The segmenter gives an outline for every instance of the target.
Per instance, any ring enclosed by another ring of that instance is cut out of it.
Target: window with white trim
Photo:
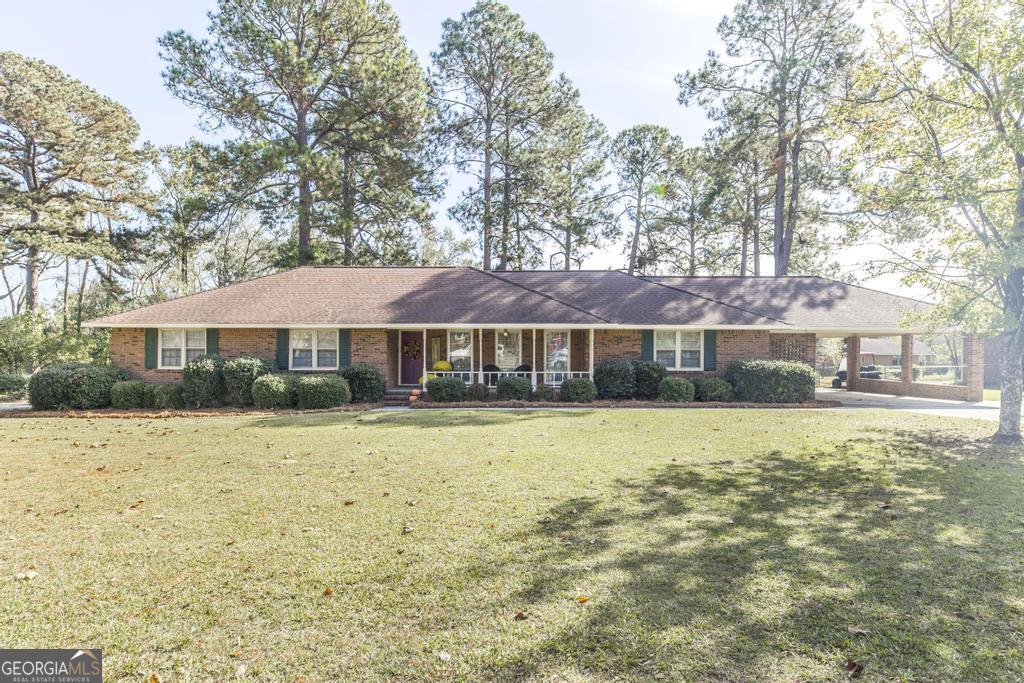
[[[197,357],[206,353],[206,328],[160,328],[158,336],[158,369],[181,369],[187,363]]]
[[[289,358],[289,370],[334,370],[338,368],[338,330],[321,330],[311,329],[309,330],[291,330],[289,336],[290,341]]]
[[[468,371],[472,370],[472,357],[473,353],[472,348],[473,336],[471,330],[448,330],[448,360],[454,371]]]
[[[655,330],[654,337],[654,361],[671,370],[703,370],[703,335],[701,331],[685,330]]]

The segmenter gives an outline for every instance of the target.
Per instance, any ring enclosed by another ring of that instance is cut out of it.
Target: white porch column
[[[421,353],[422,365],[421,385],[424,390],[427,380],[427,359],[426,355],[427,345],[427,330],[423,328],[422,335],[422,340]]]
[[[535,389],[537,385],[537,367],[536,360],[537,356],[536,351],[536,328],[532,328],[532,347],[531,345],[532,361],[531,365],[532,369],[532,381]]]
[[[483,354],[484,350],[483,341],[483,328],[479,328],[478,333],[480,361],[479,376],[480,383],[484,383],[484,375],[483,368],[485,365]]]
[[[592,381],[594,372],[594,329],[590,327],[589,334],[589,342],[588,363],[589,367],[588,369],[589,377]]]

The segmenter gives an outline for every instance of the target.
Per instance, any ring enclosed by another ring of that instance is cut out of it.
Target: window
[[[503,371],[512,371],[521,364],[521,330],[495,330],[496,339],[495,346],[495,364]]]
[[[565,330],[545,330],[545,370],[548,372],[566,372],[570,369],[569,346],[569,331]]]
[[[291,330],[290,335],[290,357],[289,369],[296,370],[327,370],[338,369],[338,330]]]
[[[197,357],[206,353],[206,329],[186,329],[180,328],[178,329],[160,329],[158,347],[158,369],[180,369],[187,363]]]
[[[678,330],[655,330],[654,360],[669,369],[676,370],[699,370],[703,369],[702,352],[702,343],[703,335],[701,331]]]
[[[454,371],[468,371],[472,370],[472,331],[449,330],[448,335],[448,359],[451,364]]]

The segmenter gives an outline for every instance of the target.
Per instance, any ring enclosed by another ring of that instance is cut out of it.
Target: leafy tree
[[[4,265],[18,263],[24,270],[24,309],[31,312],[39,309],[38,280],[51,255],[115,258],[132,231],[122,232],[118,226],[130,218],[132,207],[146,206],[149,198],[144,191],[146,150],[138,146],[139,127],[125,108],[47,63],[12,52],[0,52],[0,239],[4,247]]]
[[[166,64],[165,84],[179,98],[202,111],[204,126],[237,130],[239,137],[225,146],[238,178],[234,191],[239,200],[257,199],[264,210],[283,210],[297,216],[296,258],[300,264],[313,260],[313,231],[340,239],[342,263],[378,259],[380,255],[359,256],[360,244],[373,246],[383,226],[406,226],[424,221],[428,183],[424,159],[430,115],[426,100],[426,84],[416,59],[400,34],[398,18],[382,0],[220,0],[217,12],[210,14],[210,40],[199,40],[181,31],[166,33],[159,41]]]
[[[535,178],[531,172],[534,147],[555,107],[551,84],[552,56],[537,34],[527,31],[523,20],[505,5],[494,0],[481,0],[458,18],[444,21],[440,47],[433,55],[432,92],[440,117],[442,138],[457,169],[475,177],[475,184],[464,193],[460,203],[450,213],[453,218],[480,236],[485,270],[490,270],[496,246],[502,268],[509,266],[513,258],[513,233],[528,191]]]
[[[726,46],[724,58],[712,52],[702,69],[677,76],[680,103],[712,106],[712,114],[725,112],[725,107],[713,108],[716,103],[740,94],[771,120],[775,153],[771,161],[775,177],[773,227],[775,275],[787,275],[790,270],[795,237],[802,223],[806,243],[813,242],[817,216],[805,216],[805,194],[817,192],[820,201],[834,192],[836,179],[830,168],[834,144],[822,134],[832,101],[841,94],[848,69],[857,57],[861,31],[853,21],[853,3],[849,0],[741,0],[732,16],[724,18],[717,29]]]
[[[1024,5],[993,0],[897,0],[891,3],[891,28],[876,27],[875,49],[856,77],[857,100],[836,113],[848,126],[836,133],[854,139],[847,155],[847,164],[859,173],[857,191],[867,228],[877,230],[892,252],[892,264],[905,274],[908,282],[927,286],[942,300],[933,317],[944,325],[956,321],[968,329],[999,332],[1002,346],[1002,392],[997,440],[1020,441],[1024,300],[1024,79]]]
[[[559,112],[545,131],[539,168],[537,229],[556,245],[552,258],[559,258],[564,270],[579,266],[587,250],[596,246],[610,235],[615,226],[611,205],[613,196],[606,181],[610,142],[606,129],[599,119],[587,113],[579,101],[579,91],[564,83],[559,92]]]
[[[658,228],[656,220],[661,209],[660,203],[665,193],[665,187],[668,177],[671,151],[675,143],[667,128],[648,124],[643,124],[625,130],[618,134],[613,142],[611,158],[618,177],[620,198],[624,204],[624,212],[629,216],[633,223],[628,254],[628,272],[631,276],[637,270],[644,271],[644,265],[639,258],[652,242],[653,232]],[[643,236],[645,244],[642,251],[640,242]]]

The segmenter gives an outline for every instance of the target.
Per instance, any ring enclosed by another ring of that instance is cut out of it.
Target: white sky
[[[734,2],[717,0],[508,0],[508,4],[523,17],[528,28],[538,33],[555,56],[556,71],[564,71],[580,90],[585,107],[604,121],[611,134],[639,123],[663,124],[690,144],[698,144],[709,123],[700,109],[679,106],[674,74],[700,66],[708,50],[721,47],[714,29],[722,15],[730,11]],[[156,39],[168,30],[183,29],[194,34],[204,34],[207,23],[206,12],[214,8],[214,0],[90,0],[40,0],[28,3],[5,2],[0,23],[0,49],[13,50],[49,62],[128,107],[141,126],[144,138],[158,145],[182,143],[191,136],[204,137],[195,125],[197,115],[164,90]],[[470,8],[471,0],[392,0],[407,39],[425,66],[439,41],[441,22]],[[594,255],[584,267],[599,268],[624,266],[620,244],[615,244]],[[877,253],[870,247],[861,247],[842,259],[845,268],[853,269]],[[868,284],[902,293],[909,293],[890,278]],[[447,222],[445,202],[436,207],[437,222]]]

